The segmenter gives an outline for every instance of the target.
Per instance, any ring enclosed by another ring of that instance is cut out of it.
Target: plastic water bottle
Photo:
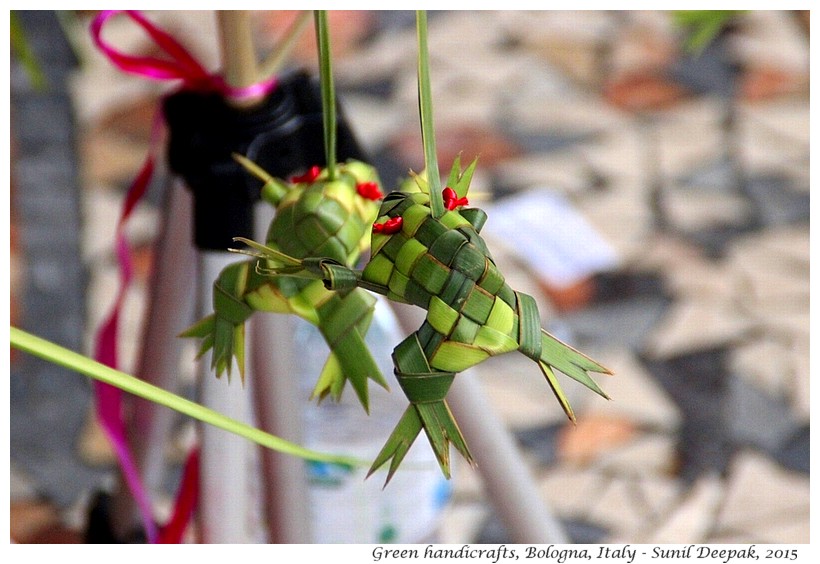
[[[442,475],[434,455],[424,436],[420,435],[386,488],[384,484],[386,470],[382,469],[365,480],[367,468],[351,468],[333,464],[307,462],[307,474],[313,536],[316,543],[361,543],[370,544],[435,542],[441,512],[450,497],[451,485]],[[390,388],[389,392],[370,382],[370,415],[365,413],[356,395],[348,384],[339,403],[328,399],[319,404],[312,402],[303,409],[304,440],[307,447],[319,451],[341,453],[370,461],[377,456],[408,404],[393,374],[392,350],[404,337],[390,304],[380,296],[366,341]],[[309,396],[326,359],[328,348],[318,329],[299,318],[294,337],[296,350],[307,351],[300,363],[299,379],[305,397]]]

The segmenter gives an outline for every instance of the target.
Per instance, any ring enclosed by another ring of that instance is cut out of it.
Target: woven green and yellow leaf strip
[[[391,460],[386,481],[390,480],[400,465],[419,432],[424,429],[444,475],[450,477],[449,444],[452,444],[472,465],[473,459],[451,412],[444,399],[456,373],[433,370],[429,365],[418,333],[413,333],[394,349],[393,357],[397,379],[411,405],[407,409],[384,446],[375,459],[368,475],[371,474],[389,460]]]
[[[365,465],[365,462],[352,457],[320,452],[305,448],[226,416],[202,405],[152,385],[144,381],[112,368],[15,327],[10,327],[11,346],[20,350],[118,388],[126,392],[169,408],[203,422],[243,437],[267,448],[290,455],[313,461],[333,463],[352,467]]]
[[[264,264],[259,265],[257,260],[248,260],[226,267],[215,281],[213,295],[214,313],[185,331],[182,335],[201,339],[200,355],[213,350],[211,364],[217,375],[226,373],[230,376],[234,359],[244,380],[244,359],[245,321],[256,311],[295,314],[318,326],[330,345],[330,355],[312,395],[320,400],[328,395],[338,400],[348,378],[365,409],[369,409],[367,379],[386,387],[386,383],[364,342],[364,336],[372,318],[375,299],[353,283],[341,294],[326,290],[322,279],[275,278],[265,275],[267,269],[301,269],[301,258],[322,257],[345,266],[352,266],[369,246],[369,231],[378,209],[377,199],[381,197],[380,183],[375,168],[353,159],[338,166],[336,180],[329,180],[326,169],[315,168],[289,182],[274,178],[246,158],[237,155],[237,160],[254,176],[262,182],[262,198],[276,207],[276,214],[269,227],[264,248],[298,258],[277,260],[277,256],[266,255]],[[259,255],[252,248],[250,254]]]
[[[473,212],[462,215],[457,206],[447,210],[439,219],[432,216],[427,191],[412,193],[393,192],[385,198],[377,222],[383,225],[400,225],[399,229],[373,234],[373,255],[362,273],[362,280],[385,287],[389,298],[419,306],[427,310],[426,320],[415,335],[428,365],[411,368],[402,365],[405,356],[395,356],[396,372],[403,390],[408,391],[408,374],[455,374],[479,363],[491,356],[518,350],[539,364],[559,402],[569,418],[574,420],[574,414],[553,372],[554,367],[604,396],[603,392],[588,375],[586,371],[609,372],[605,368],[556,340],[541,328],[538,310],[534,299],[509,287],[495,265],[478,231],[486,218],[483,213]],[[416,418],[407,414],[372,467],[371,472],[392,458],[391,467],[392,472],[417,433],[415,420],[424,428],[445,474],[449,474],[449,459],[445,453],[447,441],[464,443],[457,426],[443,408],[434,416],[424,417],[422,407]],[[446,379],[436,379],[436,397],[440,392]],[[414,390],[425,379],[411,376]],[[415,407],[415,392],[407,396]]]
[[[392,478],[419,432],[424,429],[444,474],[450,475],[449,444],[453,445],[468,461],[474,460],[444,399],[456,374],[496,355],[519,351],[538,364],[560,405],[572,421],[575,417],[555,374],[556,369],[606,398],[607,396],[591,377],[590,372],[609,374],[609,370],[543,331],[535,299],[510,287],[496,266],[479,232],[486,220],[486,213],[476,208],[464,208],[471,167],[462,173],[456,162],[457,173],[451,173],[450,179],[460,190],[444,188],[445,213],[439,218],[433,217],[426,183],[421,175],[416,177],[410,191],[393,191],[383,200],[373,231],[371,257],[360,274],[331,259],[312,258],[299,261],[258,243],[248,242],[253,251],[271,265],[265,273],[269,275],[323,280],[329,290],[347,291],[353,284],[386,295],[392,300],[412,304],[428,312],[420,328],[395,349],[393,357],[395,374],[410,404],[371,467],[370,475],[389,462],[387,481]]]

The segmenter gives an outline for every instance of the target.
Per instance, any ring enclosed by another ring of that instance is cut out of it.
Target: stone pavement
[[[681,52],[678,32],[664,12],[432,12],[430,42],[439,160],[444,169],[459,152],[464,160],[480,157],[473,188],[491,220],[525,196],[556,199],[587,225],[613,259],[608,268],[575,268],[574,277],[533,263],[525,244],[488,236],[497,259],[517,287],[538,296],[547,327],[614,370],[601,383],[613,399],[608,403],[567,384],[579,424],[568,424],[537,371],[517,358],[495,358],[474,370],[500,416],[513,433],[547,503],[574,542],[691,543],[809,543],[809,77],[807,16],[793,12],[749,12],[698,58]],[[118,73],[90,47],[81,14],[70,40],[80,62],[58,60],[53,19],[26,13],[35,46],[64,89],[48,96],[32,91],[18,67],[12,68],[13,191],[12,298],[20,302],[19,325],[85,353],[116,292],[117,277],[111,244],[122,195],[147,152],[150,123],[162,86]],[[22,543],[80,540],[91,495],[110,484],[113,457],[91,416],[88,383],[15,354],[12,363],[11,406],[12,538]],[[423,164],[416,104],[414,16],[412,12],[333,12],[336,81],[347,118],[387,184]],[[440,542],[510,542],[476,472],[458,464],[437,535]],[[157,236],[163,187],[157,182],[128,229],[138,255],[138,281],[129,295],[123,324],[125,369],[133,368],[139,347],[153,242]],[[217,63],[212,13],[206,12],[150,13],[213,69]],[[283,28],[284,13],[260,12],[257,27],[262,47],[274,42]],[[143,38],[126,22],[113,22],[109,32],[119,45],[145,49]],[[313,45],[306,39],[293,54],[293,63],[315,68]],[[565,236],[540,225],[544,253],[557,248]],[[188,436],[183,426],[168,456],[175,461]],[[569,244],[568,264],[592,251]]]

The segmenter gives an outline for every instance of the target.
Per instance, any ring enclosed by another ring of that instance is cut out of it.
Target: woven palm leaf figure
[[[311,396],[320,400],[329,395],[338,401],[348,379],[365,410],[369,410],[368,378],[387,389],[387,384],[363,340],[374,313],[375,297],[365,290],[353,288],[341,292],[327,291],[321,281],[285,277],[273,278],[258,274],[255,259],[231,264],[221,272],[213,287],[213,313],[186,330],[181,336],[201,338],[200,356],[213,348],[212,365],[218,377],[227,372],[229,378],[234,358],[244,382],[244,357],[245,321],[256,311],[296,314],[317,326],[330,347],[330,353]],[[327,170],[314,167],[289,183],[272,177],[248,159],[237,155],[237,160],[252,174],[263,182],[262,198],[277,209],[268,230],[266,242],[269,247],[299,258],[315,256],[329,257],[341,264],[352,266],[369,247],[369,234],[382,194],[376,169],[362,162],[353,160],[337,165],[335,180],[327,180]]]
[[[445,398],[456,374],[493,356],[518,350],[537,363],[567,416],[574,421],[575,416],[555,374],[556,369],[606,398],[605,394],[588,372],[609,374],[609,370],[544,331],[534,298],[511,288],[497,268],[479,232],[488,216],[480,208],[464,208],[475,161],[462,172],[458,159],[452,169],[443,196],[446,211],[439,219],[432,216],[427,184],[423,177],[416,177],[417,190],[392,192],[383,201],[373,229],[371,257],[362,272],[354,272],[330,260],[298,261],[248,241],[259,255],[281,265],[269,270],[269,274],[309,275],[323,278],[328,288],[343,289],[353,284],[386,295],[389,299],[418,306],[428,311],[420,328],[395,347],[393,357],[396,377],[410,404],[370,468],[371,474],[389,461],[387,481],[391,479],[419,432],[424,429],[445,477],[450,475],[449,444],[473,464],[473,458],[450,410]]]

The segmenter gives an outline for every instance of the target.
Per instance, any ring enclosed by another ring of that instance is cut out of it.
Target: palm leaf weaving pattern
[[[362,271],[353,271],[331,258],[297,260],[277,250],[243,239],[271,266],[266,274],[321,279],[329,290],[346,291],[356,286],[386,295],[391,300],[421,307],[428,312],[421,327],[396,346],[393,353],[394,373],[410,403],[369,470],[371,474],[389,462],[387,482],[391,479],[420,432],[424,430],[445,476],[450,477],[450,444],[472,465],[475,461],[445,399],[456,374],[493,356],[519,351],[537,363],[563,410],[572,422],[576,418],[555,374],[557,370],[606,398],[605,394],[588,373],[610,374],[608,369],[542,330],[536,299],[509,287],[479,233],[488,216],[479,208],[466,208],[469,185],[476,161],[462,172],[457,159],[442,195],[446,211],[439,217],[432,216],[429,189],[423,176],[415,176],[412,183],[384,197],[372,230],[371,257]]]
[[[244,359],[245,321],[256,311],[298,315],[317,326],[328,344],[331,351],[311,396],[320,400],[328,396],[338,400],[348,379],[365,410],[369,409],[368,379],[386,388],[388,386],[364,342],[364,337],[372,320],[375,297],[364,290],[355,288],[339,292],[327,290],[321,281],[300,278],[267,276],[257,260],[246,260],[228,266],[220,274],[213,287],[213,313],[183,332],[182,336],[201,338],[200,356],[212,349],[212,366],[218,377],[225,373],[230,377],[234,359],[243,380],[245,372]],[[378,210],[377,200],[382,196],[378,175],[374,168],[362,162],[352,160],[337,166],[335,179],[330,180],[326,169],[315,167],[306,173],[287,182],[274,178],[243,156],[236,159],[252,174],[263,182],[262,198],[277,209],[269,227],[266,239],[267,246],[300,259],[319,256],[331,258],[341,264],[353,267],[369,246],[368,232]]]
[[[362,274],[363,281],[387,288],[387,296],[392,300],[410,303],[427,310],[427,316],[420,328],[399,345],[394,353],[397,380],[411,404],[371,468],[371,472],[392,459],[387,479],[394,473],[418,432],[424,429],[445,475],[449,475],[449,443],[472,464],[473,458],[444,398],[456,374],[493,356],[518,350],[538,363],[556,397],[569,418],[574,421],[574,414],[554,373],[555,368],[606,398],[604,393],[587,372],[608,373],[606,368],[557,340],[541,328],[537,305],[532,297],[512,289],[496,266],[479,232],[488,216],[479,208],[460,208],[466,201],[466,186],[455,185],[461,190],[445,189],[445,200],[448,210],[439,218],[433,218],[423,178],[418,180],[422,189],[416,193],[393,192],[383,202],[377,224],[402,226],[393,233],[373,233],[372,256]]]

